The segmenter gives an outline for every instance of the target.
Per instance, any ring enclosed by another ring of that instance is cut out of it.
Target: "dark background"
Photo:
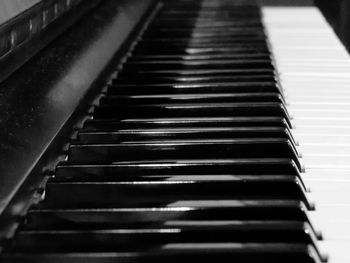
[[[328,21],[332,26],[339,37],[346,47],[349,52],[350,50],[350,0],[314,0],[315,4],[319,7]]]

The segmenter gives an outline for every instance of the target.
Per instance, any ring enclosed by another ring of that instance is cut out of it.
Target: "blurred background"
[[[334,29],[338,36],[344,44],[349,52],[350,50],[350,0],[314,0],[315,4],[320,8],[322,12]]]

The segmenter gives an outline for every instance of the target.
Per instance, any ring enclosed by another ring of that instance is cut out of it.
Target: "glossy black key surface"
[[[249,221],[243,222],[238,221],[214,222],[208,223],[204,222],[200,223],[192,222],[172,222],[170,221],[165,223],[163,227],[157,228],[124,228],[104,230],[23,230],[17,234],[16,243],[16,251],[29,252],[121,252],[150,250],[162,246],[177,243],[185,244],[218,243],[285,243],[295,244],[296,243],[303,243],[305,244],[314,242],[315,238],[312,230],[307,223],[290,221],[254,222]]]
[[[83,131],[114,131],[119,129],[156,128],[195,128],[202,127],[206,128],[229,127],[282,127],[286,128],[291,126],[289,124],[284,118],[278,117],[198,117],[196,118],[186,117],[180,118],[145,118],[105,120],[89,119],[84,123]]]
[[[205,117],[203,116],[212,117],[243,117],[247,116],[254,117],[279,117],[289,119],[288,113],[283,103],[273,102],[254,102],[252,103],[194,103],[171,103],[144,105],[125,105],[115,106],[105,105],[95,108],[94,113],[94,117],[101,119],[130,118],[135,118],[139,117],[144,118],[161,117],[165,118],[174,117]]]
[[[178,95],[178,94],[148,95],[141,95],[119,96],[105,96],[100,99],[100,105],[119,105],[123,104],[127,106],[127,105],[131,105],[154,104],[177,103],[205,103],[209,102],[211,103],[215,103],[246,102],[278,102],[283,103],[284,101],[281,95],[277,93],[218,93],[212,94],[208,93],[200,94],[185,94]]]
[[[134,227],[157,226],[162,225],[168,221],[195,221],[199,223],[204,222],[219,221],[223,222],[228,221],[292,221],[309,222],[305,212],[307,209],[304,202],[292,200],[206,200],[195,201],[180,201],[172,203],[162,207],[104,208],[74,208],[70,209],[66,208],[37,208],[29,211],[24,229],[89,229],[87,228],[101,229],[121,227]]]
[[[185,48],[204,47],[208,47],[217,45],[224,46],[227,44],[241,44],[245,43],[258,44],[262,44],[265,42],[265,38],[261,36],[247,36],[237,37],[223,36],[219,36],[214,39],[210,37],[201,37],[196,39],[192,39],[189,44],[188,38],[174,37],[147,38],[143,40],[144,45],[150,45],[154,44],[156,46],[165,45],[169,47],[181,47]],[[160,58],[164,58],[160,60],[162,61],[166,60],[167,57],[169,61],[180,61],[186,58],[185,61],[191,62],[196,62],[196,60],[204,60],[205,57],[207,62],[210,62],[211,58],[214,61],[218,59],[221,60],[244,59],[260,58],[261,59],[269,59],[268,53],[262,53],[258,54],[242,53],[231,54],[227,54],[227,57],[223,56],[223,54],[213,54],[209,56],[202,55],[192,56],[176,56],[175,54],[161,55],[136,55],[130,58],[130,62],[142,61],[146,58],[152,57],[155,62]]]
[[[230,19],[230,21],[224,20],[212,19],[208,18],[195,20],[196,19],[180,19],[183,23],[175,23],[175,21],[171,19],[158,19],[152,24],[150,28],[165,28],[163,27],[170,28],[193,28],[194,23],[198,23],[195,28],[212,28],[223,27],[225,28],[230,27],[255,26],[260,26],[262,25],[260,20],[256,18],[248,19],[244,17],[246,19]]]
[[[131,72],[123,72],[119,75],[122,77],[126,75],[130,78],[132,76],[136,78],[141,77],[153,78],[174,77],[201,77],[205,76],[216,77],[224,76],[226,77],[245,76],[260,75],[264,75],[268,74],[269,75],[274,76],[274,71],[270,69],[207,69],[185,70],[165,70],[167,69],[159,70],[155,70],[149,71],[145,69]],[[192,84],[194,83],[189,83]]]
[[[172,159],[176,158],[181,159],[199,159],[222,158],[291,158],[298,164],[298,154],[292,143],[288,139],[269,138],[264,139],[231,139],[201,140],[167,140],[147,142],[142,141],[130,142],[125,142],[118,144],[72,144],[69,149],[70,152],[69,161],[75,163],[83,162],[102,163],[124,161],[139,160]]]
[[[218,69],[222,68],[227,69],[239,69],[246,68],[251,69],[264,67],[263,68],[271,69],[271,61],[268,59],[248,59],[218,60],[210,59],[212,60],[190,61],[131,61],[126,65],[123,68],[128,71],[138,70],[145,68],[149,70],[168,69],[168,70],[179,69],[209,69],[213,68]],[[156,44],[152,42],[151,47],[158,48]]]
[[[107,95],[123,95],[132,94],[136,95],[159,94],[182,94],[205,93],[260,93],[265,92],[269,93],[274,92],[279,92],[279,88],[275,82],[262,82],[264,81],[256,82],[251,81],[249,82],[236,82],[232,83],[228,82],[211,83],[179,84],[170,83],[168,84],[136,84],[110,85],[107,91]]]
[[[231,83],[244,81],[248,82],[253,81],[274,81],[276,76],[271,72],[270,74],[262,72],[254,72],[251,74],[224,74],[220,74],[220,71],[217,75],[213,74],[210,75],[205,73],[201,75],[197,74],[181,76],[162,76],[155,73],[150,72],[143,74],[138,74],[136,77],[132,74],[124,73],[119,75],[119,77],[111,82],[115,85],[122,84],[167,84],[171,83],[176,84],[186,83],[193,84],[200,83],[231,82]]]
[[[155,37],[193,37],[191,38],[210,37],[215,38],[215,36],[237,37],[264,36],[263,32],[262,32],[261,28],[257,27],[255,28],[232,28],[229,30],[222,31],[218,30],[210,30],[206,29],[193,31],[193,30],[176,29],[171,30],[165,29],[152,29],[147,31],[146,37],[154,38]],[[267,50],[267,48],[261,46],[260,48],[263,48],[263,50]],[[258,50],[255,47],[251,50]],[[144,50],[145,53],[150,51],[148,50]]]
[[[165,262],[176,263],[180,261],[194,261],[199,260],[202,262],[212,262],[218,260],[221,262],[236,262],[249,263],[253,262],[270,263],[278,263],[282,262],[289,263],[317,263],[321,262],[319,255],[312,245],[298,244],[272,243],[224,243],[180,244],[176,243],[166,245],[148,252],[120,253],[48,253],[37,253],[31,254],[21,253],[5,254],[2,258],[2,262],[26,262],[30,263],[45,262],[59,263],[64,262],[82,263],[91,262],[107,263],[116,262],[128,263],[132,262],[139,263],[158,263]]]
[[[78,137],[78,141],[82,143],[116,143],[124,141],[152,140],[171,139],[215,139],[251,138],[285,138],[293,142],[295,142],[288,128],[270,127],[224,127],[222,128],[186,128],[188,129],[180,128],[136,129],[127,129],[110,132],[79,132]]]
[[[161,206],[166,204],[184,200],[225,200],[236,199],[240,200],[249,199],[281,199],[302,200],[309,209],[310,206],[307,200],[300,181],[296,177],[284,176],[271,176],[246,178],[242,177],[228,176],[227,180],[219,180],[214,178],[203,180],[161,180],[157,181],[149,180],[122,181],[106,182],[49,182],[46,187],[46,200],[42,203],[45,207],[68,208],[73,208],[124,207]],[[133,193],[130,197],[129,193]]]
[[[257,159],[245,159],[241,158],[237,159],[223,159],[215,158],[213,159],[173,160],[164,159],[149,161],[114,162],[110,164],[78,164],[62,163],[57,166],[56,171],[56,177],[62,177],[67,179],[76,178],[84,178],[86,180],[100,176],[103,178],[112,178],[120,174],[128,176],[147,175],[153,176],[174,175],[184,174],[185,175],[214,175],[218,174],[257,175],[293,175],[297,176],[299,174],[298,167],[292,159],[265,159],[261,158]]]

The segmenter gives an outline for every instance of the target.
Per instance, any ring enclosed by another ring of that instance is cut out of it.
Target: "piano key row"
[[[318,10],[314,7],[298,8],[263,8],[264,23],[267,30],[283,90],[286,95],[287,108],[293,118],[292,124],[296,127],[291,131],[300,144],[299,148],[303,157],[300,161],[305,165],[306,171],[301,175],[305,184],[311,188],[312,199],[316,204],[316,211],[309,213],[316,228],[322,230],[324,240],[320,242],[321,249],[329,253],[329,263],[349,262],[347,250],[350,244],[349,239],[349,191],[350,187],[348,176],[350,156],[348,130],[349,111],[347,87],[350,83],[350,76],[348,72],[350,62],[348,54]],[[297,16],[297,20],[293,19]]]
[[[22,260],[62,262],[69,259],[73,262],[110,262],[114,260],[137,262],[169,262],[192,258],[198,260],[237,260],[241,262],[322,262],[323,258],[317,244],[321,236],[314,228],[308,215],[314,206],[309,200],[303,180],[295,141],[290,131],[292,127],[284,98],[277,83],[259,14],[259,8],[234,4],[227,12],[227,2],[204,1],[195,13],[188,12],[186,0],[178,5],[171,2],[158,16],[146,31],[132,51],[130,59],[122,66],[117,78],[104,90],[99,103],[92,111],[93,119],[89,120],[70,146],[67,161],[57,167],[54,177],[49,179],[43,191],[43,201],[30,210],[12,245],[8,246],[3,260]],[[180,14],[185,23],[178,27],[176,19]]]

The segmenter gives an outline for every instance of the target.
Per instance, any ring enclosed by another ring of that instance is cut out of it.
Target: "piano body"
[[[165,1],[147,0],[3,0],[0,6],[0,262],[176,262],[189,260],[231,262],[349,263],[350,233],[350,128],[349,55],[317,8],[309,1],[193,0]]]

